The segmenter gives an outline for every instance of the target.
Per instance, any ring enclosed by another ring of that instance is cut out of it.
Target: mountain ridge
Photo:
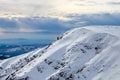
[[[25,54],[15,57],[4,60],[0,62],[0,80],[4,79],[7,80],[45,80],[116,80],[120,79],[119,69],[120,67],[119,59],[120,55],[119,56],[120,48],[120,35],[119,37],[120,31],[120,27],[118,26],[86,26],[88,27],[84,27],[76,28],[66,32],[62,35],[57,38],[57,40],[50,45],[43,48],[38,49],[27,54]]]

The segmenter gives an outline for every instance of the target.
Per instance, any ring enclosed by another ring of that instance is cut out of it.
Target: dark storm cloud
[[[0,27],[5,28],[16,28],[17,26],[17,22],[14,20],[6,18],[0,18]]]
[[[49,34],[47,35],[52,34],[60,34],[64,32],[69,29],[76,27],[86,26],[97,25],[113,25],[120,26],[120,14],[118,13],[112,13],[114,14],[106,13],[101,14],[103,13],[99,14],[95,14],[73,15],[74,14],[67,16],[65,17],[67,17],[71,19],[71,20],[66,21],[60,20],[56,18],[44,17],[33,17],[19,18],[15,19],[17,18],[10,19],[4,18],[0,18],[0,28],[7,29],[3,32],[6,33],[18,33],[35,34]],[[20,32],[19,29],[21,28],[25,28],[26,30],[26,32]],[[34,31],[27,32],[27,29],[30,29]]]
[[[67,30],[68,30],[67,25],[67,23],[63,21],[56,18],[44,17],[26,17],[24,18],[15,18],[11,19],[5,18],[0,18],[0,28],[5,29],[4,32],[7,33],[21,33],[21,32],[20,30],[21,28],[26,29],[26,32],[23,32],[22,33],[26,33],[27,32],[28,33],[32,33],[33,35],[33,33],[42,34],[58,34],[63,32]],[[27,31],[28,29],[33,30],[30,32],[28,32]]]
[[[44,17],[34,17],[32,18],[19,18],[19,21],[23,26],[28,27],[34,29],[39,29],[47,31],[51,31],[55,32],[59,31],[57,32],[62,31],[67,29],[66,26],[67,28],[66,23],[66,22],[63,21],[56,18]]]
[[[82,15],[72,15],[66,16],[72,19],[73,20],[69,21],[70,24],[76,27],[83,26],[96,25],[113,25],[120,26],[120,13],[115,14],[117,13],[112,14],[108,13],[105,13],[101,14],[90,14],[84,15],[86,14]]]

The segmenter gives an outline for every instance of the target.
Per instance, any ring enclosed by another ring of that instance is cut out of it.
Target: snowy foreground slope
[[[67,32],[62,35],[63,36],[58,37],[58,40],[57,40],[50,45],[46,47],[38,49],[29,53],[15,57],[1,61],[0,62],[0,80],[120,80],[120,31],[120,26],[92,26],[94,27],[91,26],[87,27],[83,27],[74,29]]]

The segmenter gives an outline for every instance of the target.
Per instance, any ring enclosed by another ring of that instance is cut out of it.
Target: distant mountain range
[[[21,39],[0,39],[0,59],[4,59],[15,56],[25,53],[26,53],[33,50],[38,48],[43,47],[50,44],[52,41],[53,40],[41,40],[35,39],[37,40],[33,39],[25,39],[19,38]]]
[[[0,39],[0,44],[5,44],[9,45],[7,44],[12,45],[29,45],[38,44],[36,45],[43,44],[48,44],[52,42],[54,40],[42,39],[44,40],[40,39],[27,39],[21,38],[17,38],[15,39]]]

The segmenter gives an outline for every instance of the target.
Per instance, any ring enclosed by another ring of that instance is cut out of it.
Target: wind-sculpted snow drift
[[[29,53],[25,54],[15,57],[0,61],[0,80],[120,80],[120,31],[120,27],[118,26],[91,26],[89,27],[83,27],[74,29],[67,32],[57,38],[57,40],[50,45],[46,47],[38,49]]]

